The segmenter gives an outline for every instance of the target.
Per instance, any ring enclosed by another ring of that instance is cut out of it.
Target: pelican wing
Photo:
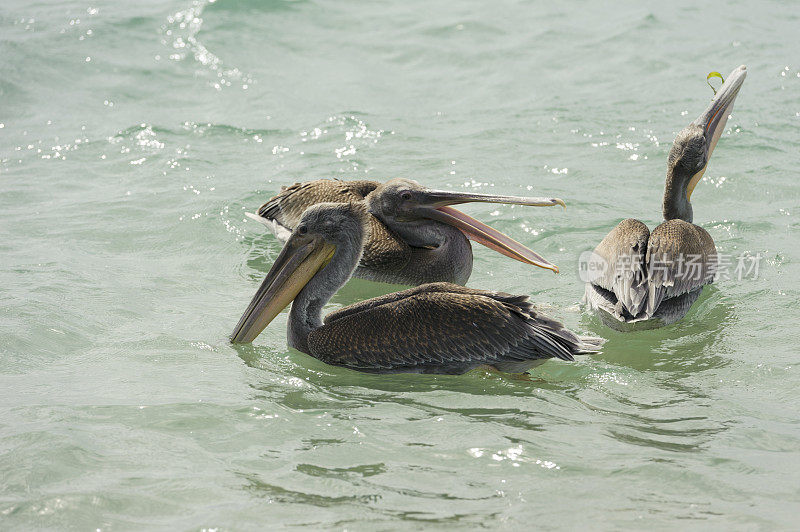
[[[268,220],[273,220],[291,231],[299,222],[304,211],[309,207],[318,203],[327,202],[337,202],[350,203],[362,200],[380,184],[374,181],[344,181],[324,179],[292,184],[291,186],[283,187],[278,194],[271,198],[258,209],[258,215]]]
[[[655,228],[650,237],[647,253],[647,262],[649,271],[646,315],[652,316],[664,300],[692,292],[712,282],[716,271],[717,255],[712,237],[703,228],[679,219],[672,219],[664,222]]]
[[[374,309],[374,308],[393,303],[414,296],[419,293],[428,291],[430,285],[421,285],[401,291],[391,293],[361,301],[347,306],[329,313],[324,318],[324,324],[329,325],[346,317]],[[468,291],[472,291],[473,289],[457,285],[453,285],[460,289]],[[448,283],[433,283],[435,285],[446,284]]]
[[[323,202],[339,202],[348,203],[361,201],[380,184],[375,181],[345,181],[323,179],[301,183],[296,183],[283,189],[259,208],[257,218],[268,227],[279,240],[285,241],[299,222],[305,209],[315,204]],[[370,215],[368,236],[365,240],[364,249],[360,266],[369,270],[397,270],[407,263],[411,256],[411,248],[374,216]]]
[[[619,223],[601,242],[595,249],[594,253],[604,260],[604,268],[597,276],[592,279],[590,283],[613,293],[618,301],[631,316],[636,317],[645,306],[647,301],[647,282],[646,257],[650,232],[645,224],[635,219],[626,219]]]
[[[602,340],[594,338],[582,338],[564,328],[562,324],[536,312],[526,297],[467,288],[447,283],[432,283],[349,306],[327,316],[324,325],[311,333],[308,339],[311,354],[329,364],[369,371],[453,372],[460,373],[481,365],[500,366],[539,361],[553,357],[573,361],[573,355],[597,351]]]

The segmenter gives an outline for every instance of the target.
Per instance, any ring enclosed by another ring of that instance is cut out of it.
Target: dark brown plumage
[[[250,342],[291,302],[287,336],[289,345],[326,363],[366,372],[393,373],[397,372],[459,374],[480,366],[489,366],[505,372],[521,373],[553,357],[572,362],[575,355],[597,352],[603,341],[599,338],[579,336],[534,309],[527,297],[474,289],[448,283],[431,283],[358,303],[331,313],[322,320],[322,309],[330,298],[351,276],[359,261],[369,221],[364,205],[321,203],[306,210],[230,338],[234,342]]]
[[[377,372],[462,373],[484,364],[504,372],[521,373],[553,357],[572,362],[575,356],[596,351],[600,344],[599,339],[580,337],[568,330],[560,323],[537,312],[526,296],[472,289],[448,283],[432,283],[358,303],[327,315],[322,326],[312,331],[308,338],[309,354],[329,364]]]
[[[271,198],[258,209],[258,215],[262,218],[276,223],[286,231],[287,236],[298,223],[305,209],[315,204],[327,202],[339,203],[364,202],[368,194],[374,191],[381,183],[365,180],[347,181],[321,179],[284,187],[277,195]],[[401,271],[412,257],[412,248],[377,218],[373,214],[369,214],[369,229],[360,264],[361,268],[376,272],[376,277],[389,276],[392,272]],[[274,233],[280,238],[280,229]]]
[[[472,270],[473,256],[468,237],[516,260],[557,271],[556,267],[516,241],[448,206],[468,202],[508,203],[537,206],[563,205],[563,201],[556,198],[527,198],[455,191],[439,191],[428,189],[413,181],[402,179],[394,179],[382,184],[374,181],[343,181],[322,179],[293,185],[285,188],[259,208],[258,214],[249,216],[263,223],[282,241],[286,241],[307,207],[324,202],[364,203],[369,213],[368,230],[361,261],[354,275],[361,278],[397,284],[416,285],[428,282],[444,281],[465,284]]]

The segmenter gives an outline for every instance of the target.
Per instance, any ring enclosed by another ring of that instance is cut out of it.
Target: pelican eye
[[[308,231],[307,226],[303,225],[302,225],[298,227],[298,233],[302,235],[306,234]]]
[[[410,192],[408,191],[403,191],[400,196],[402,200],[406,201],[410,200],[412,196]]]

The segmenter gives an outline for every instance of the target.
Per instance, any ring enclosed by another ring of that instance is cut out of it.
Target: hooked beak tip
[[[545,269],[547,269],[551,270],[554,274],[559,274],[560,272],[559,267],[554,264],[548,262],[546,265],[538,264],[537,265]]]

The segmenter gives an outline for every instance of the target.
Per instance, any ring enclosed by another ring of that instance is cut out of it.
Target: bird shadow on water
[[[231,346],[246,365],[255,369],[263,370],[271,375],[280,374],[284,377],[299,379],[311,386],[323,388],[334,394],[336,390],[345,390],[348,396],[357,395],[361,392],[394,394],[412,392],[452,391],[478,395],[514,395],[529,394],[532,389],[543,389],[554,390],[574,388],[576,383],[574,377],[565,383],[560,383],[547,374],[547,370],[537,368],[532,375],[520,375],[504,374],[482,368],[478,368],[461,375],[449,375],[406,373],[370,373],[329,365],[311,356],[291,348],[281,351],[265,346],[236,344]]]
[[[348,419],[372,419],[388,415],[382,406],[388,406],[392,416],[400,415],[409,422],[452,414],[475,421],[488,422],[494,421],[510,428],[535,431],[546,430],[537,413],[548,408],[547,403],[578,404],[577,394],[588,371],[586,367],[564,369],[565,363],[553,362],[553,372],[563,380],[554,377],[546,365],[538,368],[532,376],[509,375],[478,369],[460,375],[399,374],[372,374],[332,366],[292,349],[282,352],[259,346],[234,346],[235,350],[247,365],[263,371],[249,383],[253,393],[250,399],[275,403],[294,411],[327,413],[334,418]]]

